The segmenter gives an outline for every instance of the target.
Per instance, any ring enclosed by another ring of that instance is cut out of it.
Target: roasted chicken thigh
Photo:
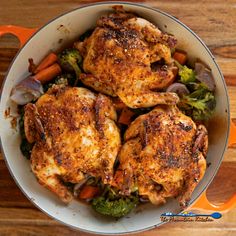
[[[120,165],[116,174],[115,180],[120,179],[115,184],[120,190],[122,194],[128,195],[133,191],[138,190],[139,194],[145,198],[149,199],[154,204],[166,203],[166,198],[172,197],[176,197],[182,206],[186,206],[194,189],[202,178],[206,169],[206,155],[208,147],[208,136],[206,128],[202,125],[197,126],[190,117],[185,115],[175,106],[171,106],[159,105],[150,112],[140,116],[132,122],[125,134],[125,142],[119,154]]]
[[[24,122],[26,138],[31,143],[35,143],[31,155],[31,167],[39,182],[55,193],[65,202],[69,202],[72,198],[72,194],[62,182],[78,183],[89,175],[90,176],[101,178],[103,183],[109,184],[113,176],[113,167],[120,145],[120,136],[119,131],[114,121],[116,118],[116,113],[112,104],[109,98],[101,94],[97,95],[85,88],[53,86],[46,94],[41,96],[35,104],[30,103],[25,106],[25,111]]]
[[[148,21],[129,13],[119,12],[100,17],[97,22],[97,26],[91,36],[83,41],[75,43],[75,47],[79,50],[84,59],[83,64],[84,74],[81,74],[80,78],[84,84],[91,87],[97,91],[113,96],[117,96],[128,106],[132,108],[149,107],[159,104],[176,104],[179,99],[175,93],[161,92],[161,90],[173,82],[174,78],[174,68],[171,56],[171,48],[175,47],[176,39],[172,36],[162,32],[154,25]],[[165,66],[156,65],[154,67],[152,63],[160,61],[161,60],[165,61]]]

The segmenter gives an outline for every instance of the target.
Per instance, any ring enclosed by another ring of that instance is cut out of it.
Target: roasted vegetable
[[[187,86],[190,92],[195,92],[193,91],[199,90],[203,91],[204,90],[208,90],[207,86],[204,84],[200,82],[196,82],[198,81],[194,82],[191,82],[187,84]]]
[[[28,159],[30,159],[31,151],[33,147],[34,144],[28,142],[25,135],[24,126],[24,107],[21,107],[20,110],[20,114],[19,125],[20,133],[22,140],[21,139],[20,149],[23,155]]]
[[[33,144],[28,142],[26,138],[22,139],[20,146],[20,149],[23,155],[28,159],[30,159],[31,153],[33,146]]]
[[[128,107],[124,104],[126,103],[124,103],[117,97],[113,98],[112,97],[113,105],[114,105],[116,110],[121,110],[125,108],[126,108]]]
[[[86,200],[90,200],[96,196],[97,196],[99,192],[99,188],[95,186],[87,185],[85,185],[81,190],[78,197],[80,198],[78,199]]]
[[[138,197],[133,195],[128,197],[129,196],[122,196],[116,193],[112,188],[108,188],[103,195],[97,198],[93,199],[92,204],[92,208],[97,212],[103,215],[118,218],[122,217],[126,215],[132,211],[132,209],[134,209],[138,203]]]
[[[19,105],[24,105],[30,102],[37,100],[43,93],[43,87],[40,81],[36,80],[33,76],[30,76],[23,80],[12,89],[10,99]]]
[[[193,69],[188,68],[186,65],[182,66],[179,62],[175,60],[175,64],[177,65],[178,69],[179,69],[178,74],[180,77],[180,82],[184,83],[185,84],[192,82],[194,82],[196,79],[196,74]]]
[[[60,75],[62,76],[58,76],[55,80],[55,84],[58,85],[62,85],[67,86],[68,84],[68,80],[67,75]]]
[[[216,105],[216,101],[213,93],[203,87],[195,91],[188,95],[183,96],[183,97],[178,105],[180,108],[182,110],[188,115],[192,117],[195,120],[208,120],[212,115],[214,111]]]
[[[81,73],[81,69],[80,69],[79,65],[82,61],[82,57],[80,55],[78,50],[74,48],[68,48],[61,52],[58,57],[59,59],[60,64],[63,69],[68,72],[72,72],[74,71],[76,75],[76,77],[75,86],[78,81],[79,77]]]
[[[119,115],[118,123],[126,125],[129,125],[131,122],[131,120],[135,113],[130,109],[128,107],[124,107],[126,108],[122,109],[120,116]]]
[[[186,85],[185,85],[181,83],[174,83],[170,85],[166,90],[166,92],[173,92],[177,93],[180,97],[184,95],[189,94],[189,90],[187,89]]]
[[[208,90],[213,91],[215,90],[216,86],[211,70],[207,68],[204,64],[200,62],[196,62],[195,65],[196,79],[198,80],[205,85],[208,89]]]
[[[65,73],[65,74],[60,75],[55,78],[51,83],[44,84],[43,89],[44,87],[44,92],[45,92],[55,84],[58,85],[62,85],[66,86],[68,85],[73,86],[73,85],[75,82],[76,78],[73,74],[69,73]]]
[[[189,68],[185,65],[183,66],[177,61],[174,63],[178,66],[179,70],[180,81],[178,81],[182,83],[186,86],[186,90],[191,92],[188,94],[183,94],[180,101],[178,105],[181,110],[187,115],[192,117],[195,120],[201,121],[202,120],[208,120],[212,115],[216,105],[216,101],[213,93],[214,83],[213,77],[208,74],[207,73],[208,77],[205,75],[206,67],[199,63],[197,65],[198,73],[195,72],[195,70]],[[203,76],[205,79],[198,79],[199,75]],[[207,79],[210,79],[209,83],[208,83]],[[173,83],[170,87],[174,85]],[[210,71],[207,72],[211,73]]]
[[[40,71],[36,74],[33,77],[37,80],[41,82],[43,84],[47,83],[51,81],[62,72],[61,68],[58,63],[54,63],[54,64]]]
[[[132,209],[136,207],[137,202],[136,198],[134,201],[132,198],[125,197],[127,198],[122,198],[115,200],[111,200],[107,199],[104,197],[101,197],[94,199],[92,203],[92,206],[95,211],[103,215],[110,216],[117,218],[123,217],[124,216],[131,212]]]
[[[187,59],[187,53],[183,51],[175,51],[173,55],[173,59],[177,61],[182,65],[184,65],[186,63]]]
[[[49,54],[45,56],[41,62],[39,64],[32,72],[35,74],[36,74],[42,70],[49,67],[50,66],[57,62],[57,58],[58,59],[56,54],[54,52],[50,52]],[[32,63],[29,64],[32,65]]]

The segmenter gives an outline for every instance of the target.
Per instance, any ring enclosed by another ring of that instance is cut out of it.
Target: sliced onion
[[[180,83],[174,83],[172,84],[167,88],[166,92],[172,92],[176,93],[181,96],[188,94],[189,94],[189,91],[185,85]]]
[[[145,196],[140,196],[139,199],[140,202],[145,203],[150,202],[149,198]]]
[[[215,83],[214,79],[212,75],[211,70],[208,69],[204,64],[200,62],[196,62],[195,65],[196,76],[197,80],[198,80],[207,86],[207,87],[210,91],[214,91],[216,86]]]
[[[43,88],[41,82],[35,79],[31,76],[29,77],[28,77],[15,86],[12,90],[10,98],[11,100],[20,105],[24,105],[40,97],[43,93]]]

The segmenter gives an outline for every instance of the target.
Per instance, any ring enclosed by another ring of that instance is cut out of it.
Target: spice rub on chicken
[[[83,42],[76,42],[75,46],[80,52],[84,59],[83,64],[84,74],[81,74],[80,78],[84,84],[91,87],[97,91],[113,96],[117,96],[128,106],[132,108],[149,107],[159,104],[176,104],[179,99],[177,94],[169,92],[161,92],[161,90],[171,84],[174,80],[173,65],[171,55],[171,49],[175,47],[176,43],[176,39],[172,36],[162,32],[154,25],[148,21],[133,14],[122,12],[115,12],[99,18],[97,22],[97,26],[90,37],[86,38]],[[153,63],[161,60],[165,62],[164,66],[158,66],[152,67]]]
[[[119,188],[124,195],[128,195],[133,191],[138,189],[139,195],[150,200],[154,204],[166,203],[166,198],[177,197],[182,207],[187,205],[193,191],[205,173],[206,167],[206,155],[208,147],[208,136],[206,128],[202,125],[197,126],[190,117],[185,115],[175,106],[169,106],[159,105],[150,112],[140,116],[131,123],[125,134],[125,142],[119,154],[119,158],[120,164],[116,173],[114,184]]]
[[[109,98],[101,94],[97,95],[85,88],[53,86],[46,94],[41,96],[35,104],[30,103],[25,106],[25,112],[24,121],[26,138],[31,143],[35,143],[31,155],[31,167],[39,182],[55,193],[65,202],[69,202],[72,198],[72,194],[62,182],[78,183],[89,175],[96,177],[101,177],[103,183],[110,183],[113,176],[113,167],[120,145],[120,136],[119,131],[114,121],[116,120],[116,112]]]

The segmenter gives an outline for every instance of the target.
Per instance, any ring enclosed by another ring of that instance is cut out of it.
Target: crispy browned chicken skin
[[[208,147],[208,137],[206,128],[202,125],[196,126],[192,119],[181,113],[176,106],[166,106],[158,106],[149,113],[139,116],[136,120],[132,122],[125,134],[125,142],[119,154],[120,165],[117,172],[119,181],[115,184],[120,188],[122,193],[128,195],[133,191],[138,189],[140,195],[148,199],[154,204],[166,203],[166,198],[173,197],[177,197],[182,206],[186,206],[194,189],[202,178],[205,172],[206,166],[206,162],[205,158]]]
[[[119,131],[114,121],[116,118],[116,113],[112,104],[109,98],[102,94],[96,95],[87,89],[74,87],[72,88],[55,86],[48,92],[40,97],[34,106],[31,102],[25,106],[25,114],[24,121],[26,137],[29,142],[35,142],[31,155],[31,167],[39,182],[58,195],[64,202],[68,202],[72,199],[72,195],[62,182],[78,183],[88,176],[101,177],[103,183],[108,183],[112,180],[113,174],[113,167],[120,145],[120,136]]]
[[[172,36],[163,33],[155,26],[146,20],[129,13],[119,12],[101,17],[97,22],[97,26],[91,36],[84,41],[75,43],[75,46],[80,52],[84,58],[83,64],[83,68],[86,74],[81,74],[81,79],[84,84],[91,87],[97,91],[113,96],[117,96],[128,106],[132,108],[147,107],[153,106],[157,104],[176,104],[178,101],[178,96],[174,93],[170,93],[156,92],[156,90],[160,90],[168,86],[174,79],[172,59],[171,58],[171,49],[176,45],[176,39]],[[153,70],[150,64],[161,60],[162,59],[166,62],[166,66],[157,66]]]

